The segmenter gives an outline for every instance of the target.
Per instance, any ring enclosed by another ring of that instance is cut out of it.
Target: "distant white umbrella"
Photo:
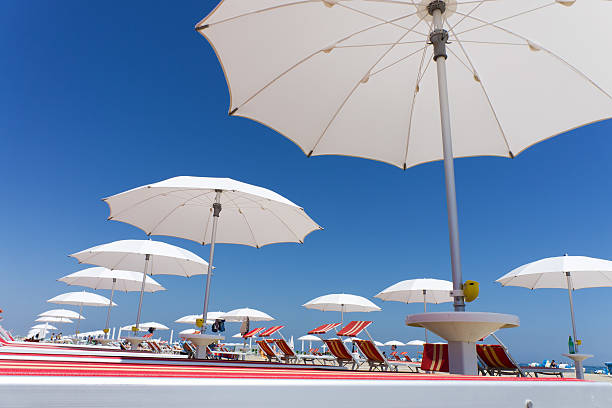
[[[432,303],[436,304],[454,301],[450,294],[453,289],[453,285],[450,281],[426,278],[406,280],[397,283],[385,289],[376,295],[375,297],[385,301],[396,301],[404,303],[423,303],[425,313],[427,310],[427,303]],[[428,336],[426,328],[425,331],[425,336],[426,342]]]
[[[187,315],[175,320],[175,323],[186,324],[196,325],[198,319],[202,319],[202,314],[198,315]],[[215,312],[207,312],[207,324],[213,324],[216,319],[220,319],[226,313],[221,311]]]
[[[142,289],[143,273],[116,269],[112,270],[104,267],[92,267],[67,275],[57,280],[72,286],[82,286],[94,289],[102,289],[111,290],[106,322],[104,332],[108,333],[110,320],[111,306],[115,290],[126,292],[133,291],[138,291]],[[148,276],[144,275],[145,279],[144,292],[155,292],[165,290],[165,288]]]
[[[241,338],[243,337],[241,333],[237,333],[231,337],[235,338]]]
[[[366,312],[379,311],[382,309],[369,300],[361,296],[349,294],[327,294],[311,300],[302,305],[304,307],[308,309],[312,309],[324,311],[336,311],[341,312],[341,322],[343,322],[343,316],[345,312]]]
[[[405,343],[403,343],[399,341],[395,340],[391,340],[384,343],[385,346],[405,346]]]
[[[32,329],[37,329],[58,330],[58,328],[54,326],[47,323],[43,324],[39,324],[32,326]]]
[[[52,309],[41,313],[37,316],[42,317],[55,317],[71,319],[80,319],[84,321],[85,317],[74,311],[66,309]]]
[[[564,256],[546,258],[526,264],[515,269],[495,281],[505,286],[517,286],[531,289],[548,288],[568,289],[572,329],[575,345],[575,352],[578,353],[580,342],[577,338],[573,304],[572,291],[576,289],[599,287],[612,287],[612,261],[582,256]],[[582,361],[576,361],[576,373],[582,378]]]
[[[50,303],[80,306],[79,314],[82,314],[82,310],[83,306],[98,307],[104,307],[110,304],[113,306],[117,306],[117,304],[102,296],[89,292],[84,291],[80,292],[70,292],[61,294],[46,301]],[[79,318],[77,321],[76,333],[78,334],[80,322]]]
[[[352,343],[354,339],[355,340],[361,340],[360,338],[356,337],[350,337],[343,340],[344,343]]]
[[[188,329],[180,331],[179,333],[180,335],[191,334],[195,334],[200,331],[197,330],[192,328],[193,329]]]
[[[373,343],[377,346],[381,347],[385,345],[382,342],[374,340]]]
[[[156,330],[169,330],[169,327],[166,326],[160,323],[154,322],[143,322],[145,323],[141,323],[139,327],[139,331],[146,331],[152,328]],[[128,330],[132,330],[133,325],[130,325],[121,327],[121,331]]]
[[[232,310],[220,316],[224,319],[229,322],[240,322],[246,320],[247,318],[251,321],[270,321],[275,319],[267,314],[261,311],[255,309],[247,308],[241,308]]]
[[[43,316],[38,318],[34,321],[41,322],[64,323],[73,323],[73,320],[67,318],[59,317],[47,316]]]
[[[211,270],[213,263],[215,243],[243,244],[257,247],[280,242],[302,242],[308,233],[321,228],[300,207],[273,191],[227,178],[193,177],[176,177],[137,188],[103,199],[110,207],[110,219],[127,223],[142,229],[149,235],[167,235],[192,240],[204,245],[210,243],[209,270],[206,280],[203,315],[207,315],[210,290]],[[219,217],[223,208],[223,216]]]
[[[86,263],[105,267],[113,270],[118,269],[143,273],[141,284],[139,303],[135,328],[139,327],[146,275],[155,275],[162,274],[189,277],[207,273],[208,263],[200,257],[185,249],[159,241],[145,240],[122,240],[96,246],[71,255],[81,263]]]
[[[405,344],[408,346],[422,346],[427,343],[426,342],[422,340],[412,340],[408,342]]]
[[[297,339],[298,340],[302,341],[302,353],[304,350],[304,341],[309,341],[309,348],[312,349],[312,341],[322,341],[322,339],[317,336],[308,334],[303,336],[302,336]]]

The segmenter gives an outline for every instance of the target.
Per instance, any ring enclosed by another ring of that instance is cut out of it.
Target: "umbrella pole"
[[[434,29],[430,34],[430,40],[434,47],[434,54],[433,58],[437,67],[438,88],[440,107],[444,161],[448,222],[450,243],[453,289],[455,293],[462,290],[462,275],[460,257],[460,252],[456,195],[454,169],[451,132],[446,63],[446,44],[448,40],[448,33],[443,27],[442,14],[447,7],[443,1],[431,1],[428,6],[428,13],[433,16]],[[464,295],[454,296],[454,311],[465,311]]]
[[[141,310],[146,279],[150,258],[150,254],[146,254],[145,257],[145,264],[142,282],[141,285],[140,295],[138,308],[136,322],[135,326],[138,331],[139,327],[139,326],[141,314]]]
[[[77,325],[75,333],[77,335],[77,339],[78,339],[78,335],[79,331],[80,323],[82,312],[83,305],[81,302],[79,312],[79,317],[77,321]]]
[[[108,334],[109,328],[110,315],[111,311],[112,303],[115,287],[116,282],[116,278],[113,278],[113,282],[111,292],[108,309],[106,322],[105,329],[105,334]]]
[[[213,204],[213,223],[211,237],[211,243],[208,268],[206,282],[204,302],[201,333],[204,334],[206,327],[207,314],[209,298],[210,286],[213,264],[214,253],[216,237],[217,226],[218,220],[222,207],[220,202],[221,194],[222,190],[216,190],[216,194],[215,201]]]
[[[574,339],[574,345],[575,353],[579,352],[578,342],[577,339],[575,321],[573,301],[572,290],[573,292],[573,286],[570,272],[566,272],[568,290],[570,309],[571,316],[572,328]]]
[[[427,311],[426,304],[426,291],[424,288],[423,292],[424,302],[424,313],[428,312]],[[425,342],[428,343],[428,332],[426,328],[425,329]]]

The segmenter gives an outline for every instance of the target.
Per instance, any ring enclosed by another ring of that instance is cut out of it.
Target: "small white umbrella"
[[[426,342],[422,340],[412,340],[408,342],[407,341],[406,345],[411,346],[422,346],[427,343]]]
[[[385,346],[405,346],[406,344],[396,340],[392,340],[384,343]]]
[[[58,330],[58,328],[54,326],[47,323],[43,324],[39,324],[32,326],[32,329],[43,329]]]
[[[209,270],[206,280],[203,315],[207,315],[210,290],[211,271],[213,263],[215,243],[243,244],[257,247],[280,242],[302,242],[309,233],[320,228],[305,212],[302,208],[271,190],[226,178],[194,177],[175,177],[160,182],[136,188],[104,199],[110,209],[110,219],[127,223],[142,229],[149,235],[167,235],[192,240],[204,245],[210,243]],[[217,229],[220,218],[222,222]]]
[[[309,341],[309,345],[311,350],[312,348],[312,341],[322,341],[322,339],[317,336],[308,334],[303,336],[302,336],[297,339],[298,340],[302,341],[302,353],[304,350],[304,341]]]
[[[81,292],[70,292],[62,294],[47,300],[47,302],[51,303],[67,305],[75,305],[80,307],[79,314],[81,314],[83,306],[100,307],[105,307],[108,305],[117,306],[117,304],[102,296],[89,292],[83,291]],[[81,319],[77,319],[76,333],[78,334],[78,331]]]
[[[517,286],[531,289],[548,288],[554,288],[567,289],[569,298],[572,329],[575,343],[575,352],[578,353],[579,344],[577,340],[572,291],[577,289],[599,287],[612,287],[612,261],[582,256],[566,256],[546,258],[523,265],[511,271],[497,280],[503,286]],[[582,361],[575,363],[577,376],[582,377]]]
[[[312,309],[324,311],[337,311],[341,312],[341,321],[343,324],[343,316],[345,312],[366,312],[379,311],[382,309],[364,297],[350,294],[327,294],[311,300],[302,305],[304,307],[308,309]]]
[[[140,323],[139,327],[139,331],[146,331],[152,328],[156,330],[169,330],[169,327],[166,326],[160,323],[154,322],[143,322],[145,323]],[[125,326],[121,327],[121,330],[132,330],[133,325],[127,325],[129,326]]]
[[[373,343],[377,346],[381,347],[385,345],[382,342],[374,340]]]
[[[231,337],[235,338],[241,338],[243,337],[241,333],[237,333]]]
[[[141,284],[139,303],[135,328],[139,327],[146,275],[155,275],[162,274],[189,277],[207,273],[208,263],[200,257],[185,249],[159,241],[145,240],[121,240],[89,248],[89,249],[70,255],[75,258],[81,263],[86,263],[100,266],[115,270],[116,269],[139,272],[143,274]]]
[[[73,323],[73,320],[67,318],[61,317],[45,316],[43,316],[38,318],[34,321],[41,322],[64,323]]]
[[[385,301],[396,301],[406,303],[423,303],[425,313],[427,310],[427,303],[432,303],[436,304],[454,301],[450,294],[453,289],[453,285],[451,281],[427,278],[421,278],[402,281],[390,286],[374,296]],[[427,329],[425,329],[425,339],[427,342]]]
[[[65,309],[52,309],[41,313],[37,316],[42,317],[54,317],[72,319],[80,319],[84,321],[85,317],[74,311]]]
[[[111,290],[106,322],[104,332],[108,333],[110,319],[111,307],[110,303],[112,302],[115,290],[126,292],[141,290],[143,273],[116,269],[112,270],[104,267],[92,267],[70,274],[58,279],[60,281],[72,286],[82,286],[95,289]],[[155,292],[165,290],[165,288],[148,276],[144,275],[145,279],[144,292]]]
[[[247,308],[241,308],[232,310],[222,315],[221,318],[222,318],[229,322],[240,322],[246,320],[247,318],[251,321],[270,321],[275,319],[267,314],[261,311],[255,309]]]
[[[183,330],[180,332],[179,333],[180,335],[189,334],[194,334],[198,332],[198,330],[191,328],[193,329],[189,329]]]
[[[187,315],[175,320],[175,323],[186,324],[196,325],[198,319],[202,319],[202,314],[198,315]],[[215,312],[207,312],[207,324],[213,324],[216,319],[220,319],[226,313],[221,311]]]

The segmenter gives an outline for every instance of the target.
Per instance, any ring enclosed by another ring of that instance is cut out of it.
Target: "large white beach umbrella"
[[[45,316],[43,316],[38,318],[34,321],[38,322],[42,322],[61,323],[73,323],[73,320],[67,318],[61,317]],[[82,319],[86,319],[83,316]]]
[[[159,241],[145,240],[121,240],[96,246],[71,255],[81,263],[86,263],[96,265],[114,270],[136,271],[141,273],[140,296],[135,328],[138,330],[140,319],[143,296],[146,285],[146,275],[174,275],[188,277],[207,273],[208,263],[197,255],[185,249]]]
[[[58,330],[58,328],[48,323],[43,323],[45,324],[38,324],[31,327],[31,329],[35,329]]]
[[[209,271],[206,281],[204,300],[203,315],[207,315],[210,290],[211,271],[213,263],[215,243],[241,244],[257,247],[280,242],[302,242],[308,233],[321,228],[300,207],[273,191],[227,178],[191,177],[176,177],[130,190],[104,199],[110,209],[109,219],[128,223],[141,229],[148,235],[168,235],[196,241],[203,245],[210,244]],[[203,331],[207,328],[204,322]]]
[[[568,292],[573,336],[575,343],[575,350],[578,354],[579,342],[577,338],[573,304],[572,291],[578,289],[598,287],[612,287],[612,261],[582,256],[565,256],[546,258],[523,265],[513,270],[496,280],[504,286],[517,286],[531,289],[550,288],[566,289]],[[576,370],[582,374],[581,367],[582,362],[576,362]]]
[[[79,319],[83,320],[85,317],[74,311],[66,309],[52,309],[41,313],[37,316],[42,317],[54,317],[72,319]]]
[[[341,322],[343,322],[343,316],[345,312],[368,312],[379,311],[382,309],[369,300],[361,296],[341,293],[343,294],[330,294],[321,296],[311,300],[302,305],[304,307],[308,309],[313,309],[323,311],[334,311],[341,312]]]
[[[444,159],[455,311],[465,310],[463,295],[453,157],[489,156],[513,157],[534,144],[571,129],[612,117],[612,77],[609,73],[612,57],[608,51],[612,44],[608,31],[612,10],[611,1],[539,0],[524,1],[454,0],[382,1],[354,0],[292,1],[253,0],[249,1],[223,1],[195,27],[210,42],[222,66],[230,92],[230,115],[250,118],[264,124],[295,142],[307,156],[336,154],[361,157],[386,162],[404,169],[422,163]]]
[[[110,304],[114,308],[117,304],[102,296],[89,292],[83,291],[81,292],[70,292],[59,295],[47,300],[47,302],[57,304],[79,306],[79,315],[81,315],[83,306],[98,307],[104,307]],[[78,334],[81,318],[77,319],[76,333]]]
[[[426,278],[401,281],[383,290],[375,296],[385,301],[396,301],[406,303],[423,303],[424,311],[427,312],[427,303],[432,303],[436,304],[454,301],[450,294],[453,289],[453,285],[450,281]],[[427,342],[428,336],[425,328],[425,339]]]
[[[92,267],[70,274],[58,279],[60,281],[72,286],[82,286],[94,289],[102,289],[111,290],[106,322],[105,326],[104,333],[108,333],[110,320],[111,306],[115,290],[126,292],[134,291],[155,292],[165,290],[165,288],[158,283],[152,278],[142,274],[144,273],[114,269],[110,269],[103,267]],[[144,289],[142,286],[143,277],[145,277]]]

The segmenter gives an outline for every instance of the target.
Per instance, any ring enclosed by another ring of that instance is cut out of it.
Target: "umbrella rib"
[[[260,246],[256,238],[253,230],[250,225],[246,216],[239,207],[238,210],[240,214],[241,214],[249,230],[254,243],[255,243],[256,248],[259,248]]]
[[[459,38],[455,33],[453,28],[451,28],[450,31],[453,36],[456,40],[459,46],[466,58],[471,68],[473,75],[477,76],[478,80],[477,80],[486,99],[490,109],[495,119],[508,152],[510,157],[513,157],[514,155],[510,147],[509,142],[504,131],[497,113],[493,106],[492,102],[488,93],[487,92],[483,82],[474,66],[472,61]]]
[[[402,19],[414,16],[417,12],[405,16],[398,19],[389,20],[385,20],[385,19],[365,12],[361,10],[353,8],[339,2],[338,5],[344,8],[374,19],[379,21],[402,29],[411,31],[424,36],[427,36],[427,34],[417,31],[413,29],[410,29],[400,24],[394,22]]]
[[[462,21],[468,18],[472,18],[482,23],[482,25],[470,28],[463,31],[457,34],[463,34],[467,32],[472,31],[489,26],[495,26],[497,23],[509,20],[513,18],[521,16],[544,8],[558,3],[556,1],[552,1],[552,2],[544,4],[540,6],[527,10],[505,17],[489,22],[479,19],[475,17],[471,16],[471,11],[467,14],[459,12],[454,12],[457,14],[463,16]],[[459,24],[459,22],[453,26],[453,29]]]
[[[325,135],[327,131],[345,105],[363,80],[363,79],[387,54],[407,35],[412,31],[408,30],[391,46],[386,50],[355,84],[343,101],[335,112],[325,128],[313,146],[307,156],[311,156],[314,151]],[[420,17],[418,21],[414,26],[415,27],[420,24],[424,17]]]
[[[588,82],[606,96],[612,100],[612,96],[585,74],[577,68],[568,62],[558,55],[544,47],[543,47],[538,44],[538,47],[543,51],[547,53],[552,56],[565,65]],[[482,23],[486,23],[482,26],[478,27],[479,28],[486,26],[490,26],[498,29],[509,34],[519,38],[525,41],[529,44],[533,43],[525,37],[518,34],[508,29],[502,27],[495,24],[495,22],[489,23],[479,18],[472,16],[467,16],[469,18]],[[470,31],[473,29],[469,29],[457,34],[462,34],[468,31]],[[458,14],[462,13],[456,12]],[[454,36],[457,38],[457,35]]]
[[[411,104],[409,117],[408,128],[408,132],[406,140],[406,146],[404,156],[404,163],[403,168],[406,169],[407,159],[411,133],[412,124],[414,109],[416,102],[416,97],[419,88],[419,84],[423,77],[429,66],[430,60],[427,64],[424,71],[421,72],[425,58],[427,53],[428,47],[423,48],[423,52],[420,63],[415,86],[413,92],[413,96]]]
[[[248,103],[256,97],[262,92],[278,80],[306,61],[323,51],[324,50],[318,50],[300,60],[290,67],[276,76],[244,101],[236,107],[232,109],[233,113]],[[386,24],[391,24],[396,21],[415,15],[417,13],[412,13],[410,14],[404,15],[394,19],[370,26],[352,33],[335,42],[334,46],[339,43],[346,41],[354,36],[375,28],[382,26]]]
[[[415,51],[409,54],[390,64],[383,67],[382,68],[371,73],[370,76],[371,77],[378,74],[383,71],[399,63],[424,50],[428,48],[427,45],[422,48]],[[422,44],[422,41],[418,42]]]
[[[467,18],[470,15],[475,11],[481,6],[484,4],[485,0],[480,0],[467,14],[467,15],[461,17],[461,19],[452,26],[449,31],[451,31]],[[448,25],[448,20],[447,23]]]

